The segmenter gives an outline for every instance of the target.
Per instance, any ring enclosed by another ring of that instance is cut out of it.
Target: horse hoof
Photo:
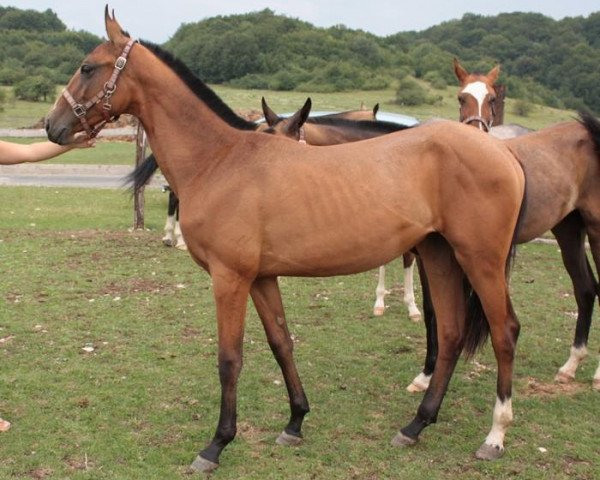
[[[411,393],[419,393],[423,392],[428,389],[427,388],[413,382],[408,386],[407,385],[406,390]]]
[[[397,447],[403,447],[415,445],[417,443],[417,439],[413,439],[405,435],[401,432],[399,432],[391,441],[391,445]]]
[[[8,431],[11,427],[11,423],[7,421],[0,418],[0,432],[4,432]]]
[[[283,431],[276,440],[276,444],[286,446],[294,446],[298,445],[302,443],[302,438],[294,435],[288,434],[287,432]]]
[[[477,459],[484,460],[494,460],[498,459],[504,455],[504,449],[499,446],[489,445],[485,443],[477,450],[475,455]]]
[[[554,378],[555,382],[563,384],[571,383],[575,379],[574,375],[572,375],[559,371]]]
[[[415,314],[409,315],[409,319],[415,323],[421,321],[421,315],[422,314],[419,313]]]
[[[191,465],[191,467],[194,471],[208,473],[214,471],[219,465],[202,457],[199,454]]]
[[[189,250],[188,249],[186,244],[185,243],[183,244],[177,244],[175,247],[180,250],[185,251]]]
[[[383,316],[385,312],[385,307],[374,307],[373,311],[373,315],[376,316]]]
[[[173,247],[173,242],[172,240],[167,238],[163,238],[162,241],[163,245],[169,247]]]

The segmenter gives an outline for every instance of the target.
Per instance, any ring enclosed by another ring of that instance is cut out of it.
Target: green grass
[[[146,193],[146,218],[149,231],[129,232],[132,210],[129,197],[118,190],[0,188],[0,302],[0,338],[13,337],[0,345],[0,416],[13,422],[13,429],[0,435],[0,478],[97,479],[191,479],[186,468],[215,431],[219,404],[219,385],[216,366],[216,329],[210,279],[182,252],[160,246],[166,195],[153,191]],[[495,394],[495,362],[488,345],[474,362],[460,362],[436,424],[429,427],[416,447],[402,451],[388,445],[396,430],[411,420],[421,398],[403,390],[419,370],[425,349],[423,325],[408,321],[399,295],[400,262],[394,262],[388,267],[389,309],[383,318],[370,316],[377,273],[320,279],[281,278],[281,285],[290,328],[295,337],[297,364],[313,409],[304,423],[305,444],[293,449],[273,445],[288,416],[286,393],[255,312],[249,307],[244,347],[245,362],[239,386],[239,435],[223,454],[215,479],[345,479],[453,478],[594,479],[600,470],[598,393],[591,390],[590,381],[598,362],[595,355],[582,365],[576,383],[566,388],[553,385],[552,376],[567,357],[574,326],[571,288],[556,247],[532,244],[521,247],[512,280],[513,300],[522,324],[515,370],[515,424],[508,432],[506,457],[494,463],[477,462],[472,455],[489,430]],[[590,352],[598,352],[600,332],[592,328]],[[96,347],[92,354],[81,350],[87,343]]]

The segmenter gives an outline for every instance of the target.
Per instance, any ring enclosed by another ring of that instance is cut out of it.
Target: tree
[[[14,90],[15,97],[19,99],[31,101],[47,101],[48,97],[53,97],[55,94],[55,86],[53,82],[42,76],[32,76],[21,81],[15,85]]]

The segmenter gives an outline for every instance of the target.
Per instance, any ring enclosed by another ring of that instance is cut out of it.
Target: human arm
[[[18,144],[4,141],[0,141],[0,164],[4,164],[8,165],[29,162],[36,162],[46,160],[62,154],[75,148],[86,148],[94,146],[94,140],[91,140],[84,136],[79,138],[71,144],[63,146],[48,141],[29,144]]]

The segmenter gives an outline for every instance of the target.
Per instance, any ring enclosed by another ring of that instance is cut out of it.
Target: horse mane
[[[391,122],[375,120],[353,120],[324,116],[319,116],[315,117],[309,117],[306,123],[317,125],[350,128],[355,128],[361,130],[384,134],[391,133],[411,128],[411,126],[403,125]]]
[[[240,117],[209,87],[201,80],[180,60],[172,54],[163,49],[157,45],[146,41],[140,41],[140,44],[147,48],[177,74],[180,78],[192,91],[201,100],[216,114],[223,120],[231,126],[237,129],[244,130],[257,130],[257,125]]]
[[[585,127],[592,139],[594,145],[594,149],[597,155],[600,156],[600,121],[594,117],[591,113],[584,111],[578,111],[579,117],[578,121]]]

